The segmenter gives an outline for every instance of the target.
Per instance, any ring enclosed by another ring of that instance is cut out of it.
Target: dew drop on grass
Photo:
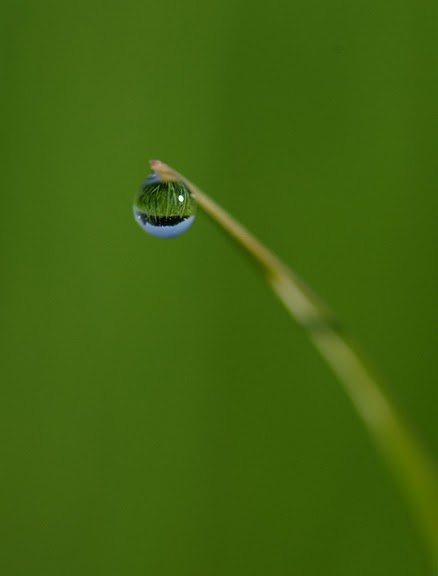
[[[182,181],[162,181],[156,172],[152,172],[146,179],[135,196],[134,203],[134,216],[138,224],[146,231],[155,236],[163,238],[169,238],[177,236],[186,231],[194,221],[196,209],[196,203],[187,186]]]

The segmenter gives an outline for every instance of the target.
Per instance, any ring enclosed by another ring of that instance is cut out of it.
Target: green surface
[[[132,217],[132,198],[148,172],[147,158],[161,158],[196,182],[269,244],[319,292],[365,349],[385,381],[388,390],[434,456],[438,458],[437,307],[437,198],[438,5],[433,1],[368,2],[278,1],[268,5],[240,0],[139,2],[128,0],[122,4],[95,2],[4,2],[1,7],[2,79],[1,303],[0,444],[2,459],[0,510],[0,573],[9,575],[251,575],[416,576],[433,573],[424,544],[399,491],[335,379],[244,258],[200,212],[189,234],[170,242],[144,235]]]

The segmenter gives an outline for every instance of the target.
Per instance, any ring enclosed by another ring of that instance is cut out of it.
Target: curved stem
[[[438,568],[438,482],[432,462],[385,394],[349,340],[340,328],[331,312],[301,280],[276,256],[235,219],[196,186],[167,165],[154,159],[150,164],[163,180],[180,180],[185,183],[201,208],[239,244],[260,267],[272,289],[294,319],[302,325],[311,340],[343,386],[363,422],[401,483],[426,538],[435,563]]]

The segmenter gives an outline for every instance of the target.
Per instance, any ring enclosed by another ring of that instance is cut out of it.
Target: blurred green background
[[[159,157],[199,184],[295,268],[337,312],[383,376],[387,388],[433,454],[438,456],[437,387],[437,98],[438,11],[436,1],[215,1],[5,1],[1,10],[2,65],[1,324],[1,425],[0,572],[6,575],[331,575],[416,576],[432,572],[426,550],[402,495],[334,377],[233,244],[201,212],[190,232],[173,241],[150,238],[134,223],[132,197],[148,172],[147,159]]]

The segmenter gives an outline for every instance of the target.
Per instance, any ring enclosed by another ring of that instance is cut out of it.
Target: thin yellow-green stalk
[[[339,380],[363,422],[402,485],[433,556],[433,560],[438,568],[438,483],[433,464],[407,425],[400,416],[350,341],[339,327],[333,314],[297,276],[294,272],[228,213],[190,181],[162,162],[156,160],[151,162],[152,169],[158,173],[163,180],[180,180],[185,183],[201,208],[237,242],[260,267],[268,283],[294,319],[302,325],[308,336]]]

